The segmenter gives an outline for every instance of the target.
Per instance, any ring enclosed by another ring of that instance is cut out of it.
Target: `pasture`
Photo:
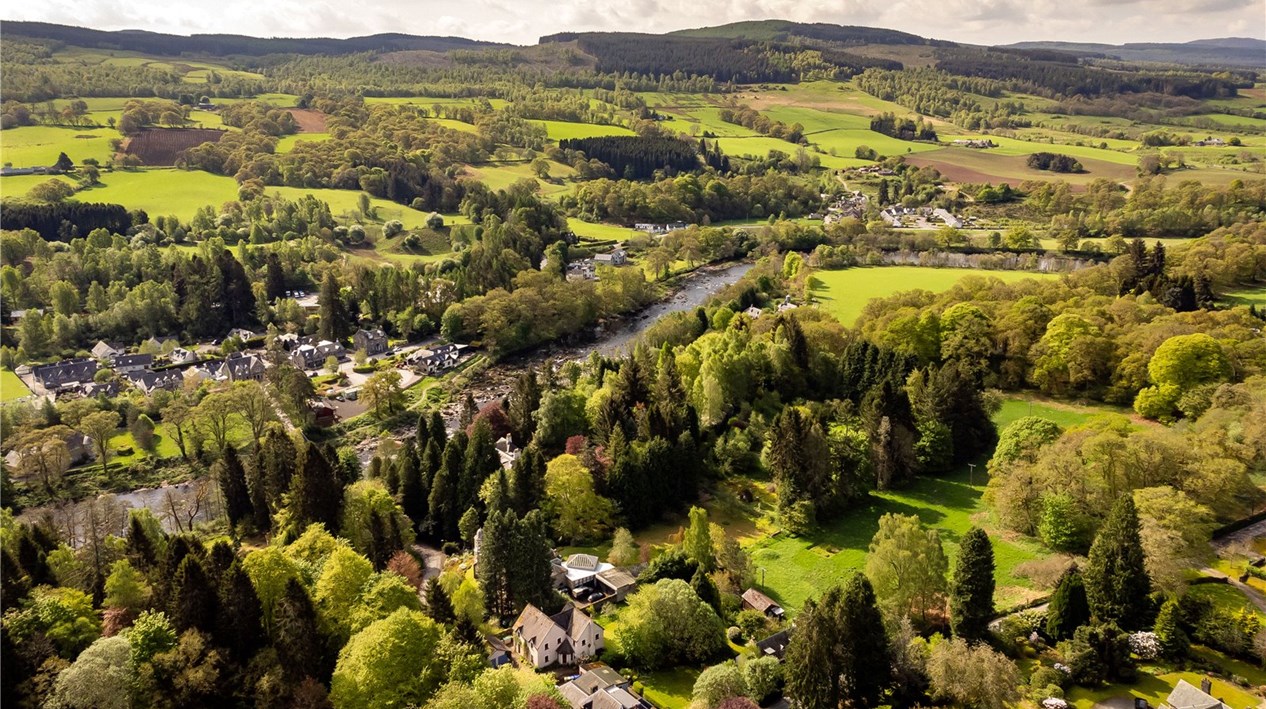
[[[549,162],[550,181],[541,181],[527,162],[484,164],[477,166],[466,166],[462,175],[484,182],[492,191],[506,189],[514,183],[524,179],[536,180],[539,184],[539,190],[541,194],[548,196],[570,191],[574,186],[564,181],[575,174],[574,168],[553,161]]]
[[[814,272],[814,277],[820,284],[814,291],[814,299],[847,326],[853,325],[870,299],[889,296],[903,291],[920,290],[939,292],[947,290],[964,278],[978,276],[997,278],[1009,283],[1031,278],[1056,279],[1059,275],[1019,271],[984,271],[972,269],[947,269],[911,266],[890,266]]]
[[[77,164],[81,164],[84,159],[93,158],[104,164],[111,159],[110,139],[120,137],[117,131],[106,128],[91,128],[48,126],[25,126],[0,132],[0,162],[18,167],[51,166],[57,161],[59,154],[63,152]]]
[[[278,140],[275,150],[276,154],[284,154],[292,151],[297,143],[302,142],[319,142],[327,140],[331,137],[329,133],[322,132],[312,133],[305,133],[300,133],[282,136]]]
[[[630,136],[635,135],[633,131],[622,126],[592,124],[549,120],[533,120],[529,122],[542,126],[546,129],[548,137],[552,140],[575,139],[608,136]]]

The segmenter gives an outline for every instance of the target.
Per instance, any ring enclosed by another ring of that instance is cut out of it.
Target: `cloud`
[[[1266,37],[1266,18],[1262,18],[1260,0],[969,0],[839,0],[829,3],[806,3],[799,0],[627,0],[618,4],[581,0],[361,0],[352,3],[329,0],[221,0],[210,3],[190,3],[161,0],[46,0],[38,3],[13,4],[5,10],[13,20],[36,20],[107,29],[140,29],[178,33],[232,33],[265,36],[321,36],[344,37],[385,32],[460,36],[520,44],[534,44],[540,36],[563,31],[614,31],[659,32],[755,19],[782,18],[788,20],[888,27],[929,37],[984,44],[998,44],[1037,39],[1112,43],[1187,40],[1233,34]]]

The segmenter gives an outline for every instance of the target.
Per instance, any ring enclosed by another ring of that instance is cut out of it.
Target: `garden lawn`
[[[861,314],[864,307],[871,299],[893,295],[900,292],[919,289],[940,292],[950,289],[962,279],[973,276],[997,278],[1009,283],[1031,278],[1044,279],[1057,279],[1059,275],[1019,271],[988,271],[973,269],[957,269],[908,266],[889,266],[814,272],[814,277],[821,285],[814,290],[814,298],[846,326],[852,326]]]
[[[1062,402],[1030,396],[1009,398],[1004,401],[1000,409],[992,418],[1000,433],[1009,424],[1022,417],[1037,416],[1051,420],[1062,427],[1067,428],[1085,423],[1098,414],[1114,413],[1127,414],[1125,410],[1099,404],[1091,406],[1078,406]]]
[[[27,397],[32,393],[22,380],[12,370],[0,369],[0,402],[6,402]]]
[[[1132,685],[1112,685],[1092,690],[1078,687],[1070,690],[1066,697],[1070,705],[1076,709],[1090,709],[1100,703],[1113,698],[1129,698],[1134,697],[1147,699],[1150,706],[1159,707],[1181,679],[1198,688],[1205,675],[1194,672],[1167,672],[1157,675],[1140,673],[1138,681]],[[1243,709],[1261,706],[1262,699],[1223,679],[1212,679],[1212,694],[1234,709]]]
[[[1259,308],[1266,307],[1266,288],[1259,287],[1232,291],[1225,294],[1221,299],[1235,305],[1253,305]]]
[[[1216,609],[1229,613],[1237,613],[1245,609],[1256,612],[1260,619],[1262,615],[1242,591],[1228,584],[1217,583],[1196,584],[1189,587],[1189,592],[1194,595],[1209,600]]]

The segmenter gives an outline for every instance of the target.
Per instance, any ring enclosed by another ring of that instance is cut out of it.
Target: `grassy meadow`
[[[815,289],[814,296],[819,302],[819,306],[825,308],[846,325],[851,326],[860,315],[867,302],[874,298],[890,296],[899,292],[918,289],[939,292],[947,290],[963,279],[972,276],[984,276],[997,278],[1009,283],[1031,278],[1056,279],[1060,275],[1018,271],[984,271],[972,269],[935,268],[911,266],[888,266],[815,272],[814,276],[821,285]]]
[[[0,369],[0,403],[20,399],[28,396],[32,393],[22,380],[12,371],[7,369]]]

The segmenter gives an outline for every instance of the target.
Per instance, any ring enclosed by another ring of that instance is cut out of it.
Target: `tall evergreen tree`
[[[486,419],[480,419],[474,423],[465,452],[462,474],[459,485],[458,500],[463,509],[472,506],[482,510],[482,504],[479,498],[479,492],[486,478],[501,467],[500,458],[497,452],[491,427]]]
[[[411,443],[406,445],[400,456],[400,477],[399,494],[401,507],[405,514],[413,521],[415,528],[421,525],[426,516],[428,491],[425,486],[416,447]]]
[[[720,615],[722,613],[721,606],[721,596],[719,590],[709,574],[700,566],[696,570],[690,581],[690,585],[697,595]]]
[[[428,412],[423,412],[419,414],[415,430],[414,443],[418,451],[424,451],[432,437],[430,429],[430,416]]]
[[[429,430],[431,439],[436,441],[441,451],[446,445],[449,438],[446,425],[442,415],[438,409],[432,409],[430,413],[430,421]]]
[[[1162,656],[1171,659],[1179,659],[1186,655],[1189,647],[1189,639],[1181,626],[1181,609],[1178,599],[1170,598],[1162,605],[1157,617],[1153,630],[1160,645]]]
[[[272,645],[276,650],[280,666],[292,682],[309,675],[322,682],[328,675],[324,638],[319,632],[316,612],[306,590],[298,579],[292,578],[288,583],[284,594],[278,602],[274,612]]]
[[[425,590],[426,610],[428,615],[437,622],[445,625],[453,623],[457,618],[450,598],[436,579],[431,579],[427,584]]]
[[[279,427],[271,427],[266,433],[261,444],[256,452],[256,484],[263,487],[263,498],[267,504],[268,510],[274,512],[280,507],[283,494],[290,490],[295,473],[298,467],[298,452],[293,441],[287,433]],[[259,499],[258,493],[254,498]]]
[[[981,640],[985,638],[988,624],[994,614],[995,567],[993,550],[988,535],[978,527],[972,527],[962,538],[949,589],[951,627],[955,635],[971,640]]]
[[[893,676],[888,639],[872,586],[863,574],[855,573],[843,586],[830,589],[808,613],[803,613],[788,648],[785,663],[787,693],[800,705],[807,707],[877,707]]]
[[[511,506],[519,515],[525,515],[530,510],[537,508],[544,494],[544,476],[546,464],[543,455],[536,446],[528,446],[513,463],[509,480]]]
[[[522,610],[525,604],[530,603],[547,611],[558,606],[559,595],[554,589],[552,578],[552,567],[553,547],[547,533],[547,523],[544,513],[539,510],[532,510],[519,519],[513,544],[509,578],[515,613]]]
[[[290,496],[291,514],[300,530],[313,523],[322,523],[331,532],[338,529],[338,521],[341,510],[343,492],[341,484],[324,451],[315,445],[310,445],[303,466],[292,479]]]
[[[1063,573],[1052,595],[1048,606],[1045,632],[1050,638],[1057,641],[1071,638],[1076,630],[1090,621],[1090,611],[1085,586],[1080,570],[1074,565]]]
[[[517,534],[518,518],[512,510],[501,513],[491,513],[484,526],[479,551],[478,578],[485,594],[488,609],[494,616],[505,617],[512,613],[515,605],[511,593],[510,573],[514,551],[514,539]]]
[[[235,563],[222,575],[219,586],[219,611],[217,615],[216,636],[220,644],[228,648],[239,663],[247,660],[263,645],[261,603],[249,577],[239,563]]]
[[[180,632],[193,628],[205,632],[210,632],[214,629],[218,605],[215,588],[206,574],[201,563],[197,557],[190,555],[183,559],[173,581],[169,612],[174,627]]]
[[[460,434],[451,438],[445,448],[439,468],[432,483],[428,502],[431,525],[434,533],[440,541],[452,541],[458,539],[458,522],[465,509],[460,506],[459,489],[462,473],[462,463],[464,456],[464,435]]]
[[[233,526],[243,521],[253,519],[253,507],[247,483],[245,470],[234,446],[229,445],[213,467],[213,474],[218,482],[223,496],[226,515]]]
[[[1103,622],[1112,622],[1127,630],[1138,630],[1147,626],[1151,612],[1151,582],[1146,570],[1138,517],[1132,496],[1127,494],[1122,496],[1113,507],[1098,533],[1089,554],[1085,575],[1086,593],[1092,616]]]
[[[333,269],[326,271],[318,293],[319,314],[318,335],[322,340],[340,341],[350,333],[351,327],[351,319],[342,298],[341,289]]]
[[[514,440],[519,445],[525,447],[529,444],[535,432],[536,423],[533,415],[539,407],[542,394],[535,370],[529,369],[520,374],[516,380],[509,399],[508,416]]]

